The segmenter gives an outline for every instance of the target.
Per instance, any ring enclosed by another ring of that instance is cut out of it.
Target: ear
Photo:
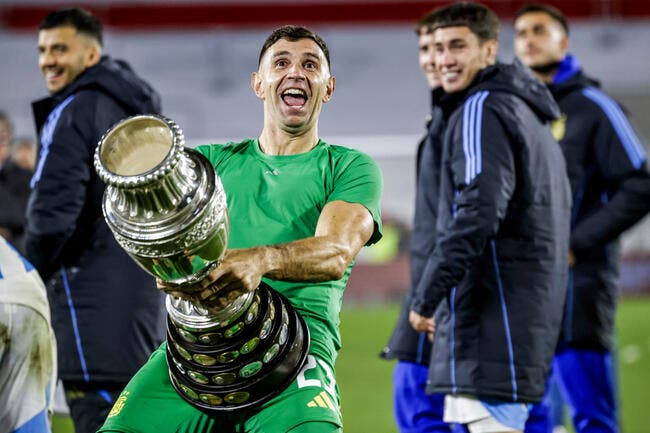
[[[565,57],[569,49],[569,38],[565,33],[562,38],[560,42],[560,46],[562,50],[563,54]]]
[[[492,65],[496,63],[497,56],[499,47],[499,43],[497,39],[492,39],[485,42],[484,44],[486,51],[486,62],[488,65]]]
[[[328,84],[327,85],[325,94],[322,99],[323,103],[329,102],[328,101],[332,98],[334,91],[336,87],[336,80],[334,76],[330,76],[328,80]]]
[[[251,75],[251,87],[258,98],[262,100],[265,100],[265,98],[262,79],[261,78],[258,72],[253,72]]]
[[[86,62],[86,67],[90,67],[95,65],[100,62],[102,53],[101,47],[98,43],[94,42],[89,45]]]

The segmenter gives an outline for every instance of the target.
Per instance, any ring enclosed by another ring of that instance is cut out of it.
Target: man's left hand
[[[433,318],[434,317],[428,318],[420,315],[414,311],[410,311],[409,316],[409,321],[414,330],[418,332],[426,332],[431,341],[435,332],[435,322]]]

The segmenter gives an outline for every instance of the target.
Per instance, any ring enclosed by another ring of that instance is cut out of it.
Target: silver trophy
[[[171,120],[159,115],[138,115],[123,120],[107,131],[101,139],[95,153],[95,169],[107,186],[103,202],[104,216],[118,243],[147,272],[164,281],[182,286],[199,281],[218,265],[227,248],[229,223],[226,196],[221,182],[210,162],[201,154],[185,146],[182,130]],[[264,403],[279,393],[295,378],[306,359],[309,345],[309,334],[305,322],[286,299],[263,282],[256,290],[239,297],[226,307],[216,312],[185,300],[167,295],[167,357],[171,381],[181,397],[198,408],[209,413],[237,410]]]

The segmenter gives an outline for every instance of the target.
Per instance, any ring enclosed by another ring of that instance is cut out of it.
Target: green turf
[[[387,342],[398,314],[398,305],[374,306],[370,307],[358,306],[344,309],[341,315],[341,329],[343,344],[336,366],[336,373],[342,398],[342,409],[345,433],[393,433],[397,431],[392,417],[392,371],[394,363],[380,359],[378,355]]]
[[[397,433],[392,414],[391,391],[391,378],[393,363],[381,360],[377,355],[386,343],[398,313],[398,305],[363,306],[359,305],[344,308],[341,317],[341,329],[344,346],[337,361],[337,378],[342,394],[343,413],[346,433]],[[618,321],[619,361],[623,432],[628,433],[650,433],[650,424],[646,423],[644,414],[650,397],[650,298],[623,300],[619,308]],[[54,420],[54,433],[71,433],[71,425],[68,418],[59,417]]]
[[[622,408],[622,417],[623,431],[627,433],[650,433],[650,425],[647,421],[645,415],[650,399],[650,298],[625,300],[619,307],[617,319],[618,329],[618,349],[620,401]]]
[[[74,431],[72,422],[70,418],[66,416],[60,415],[54,415],[52,418],[52,429],[53,433],[71,433]]]
[[[342,395],[343,413],[346,433],[396,433],[392,415],[391,396],[391,373],[393,364],[379,359],[377,354],[386,342],[398,313],[397,305],[368,307],[360,306],[345,308],[341,316],[341,329],[344,346],[337,361],[337,376]],[[646,422],[644,414],[650,397],[650,298],[624,299],[619,306],[618,321],[619,370],[622,417],[622,431],[628,433],[650,433],[650,425]]]

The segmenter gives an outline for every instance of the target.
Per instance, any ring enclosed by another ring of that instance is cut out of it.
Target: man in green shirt
[[[197,285],[182,293],[173,287],[158,284],[162,290],[211,308],[221,308],[243,294],[255,290],[262,280],[287,297],[306,321],[310,332],[310,352],[305,365],[294,381],[281,394],[257,408],[210,416],[196,409],[177,395],[169,379],[164,343],[127,386],[100,431],[138,433],[150,432],[273,433],[321,433],[342,431],[338,391],[333,372],[337,352],[340,348],[339,315],[343,293],[356,255],[362,247],[378,241],[382,235],[379,203],[382,190],[382,177],[377,164],[368,156],[358,151],[328,144],[318,138],[318,120],[322,105],[330,100],[335,88],[335,79],[330,73],[329,54],[326,44],[319,36],[302,27],[286,26],[274,31],[267,39],[260,54],[258,71],[252,74],[251,87],[264,106],[264,126],[259,138],[223,145],[201,146],[197,149],[212,162],[226,190],[230,223],[229,249],[219,267]]]

